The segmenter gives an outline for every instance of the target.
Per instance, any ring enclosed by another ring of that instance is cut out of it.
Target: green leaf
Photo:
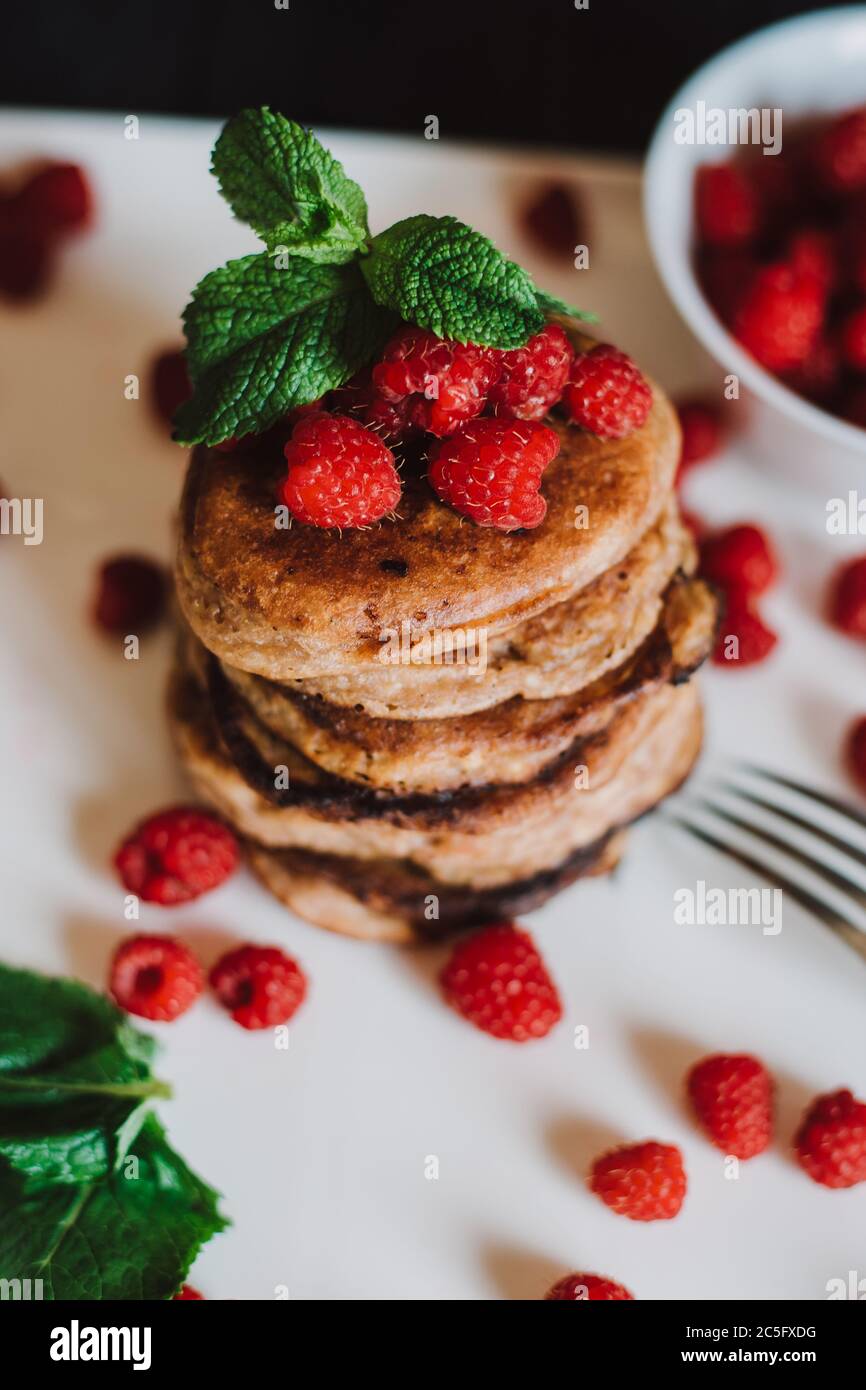
[[[212,167],[222,193],[238,218],[252,226],[271,252],[281,245],[294,255],[320,263],[340,264],[350,261],[369,239],[366,201],[358,184],[346,177],[342,167],[308,129],[266,108],[244,110],[226,124],[213,150]]]
[[[197,287],[183,317],[188,342],[187,359],[195,394],[175,416],[175,438],[184,443],[217,443],[226,438],[264,430],[294,407],[309,403],[347,380],[381,348],[394,327],[394,316],[375,304],[357,265],[325,266],[287,257],[287,266],[265,252],[235,260],[206,276]]]
[[[218,1194],[193,1173],[170,1146],[159,1123],[150,1115],[140,1130],[122,1169],[100,1182],[55,1187],[38,1194],[29,1193],[8,1172],[0,1177],[0,1279],[43,1279],[43,1298],[58,1300],[154,1300],[171,1298],[183,1283],[202,1244],[227,1225],[217,1209]]]
[[[508,349],[522,346],[532,334],[540,330],[544,321],[531,279],[519,265],[506,259],[487,238],[454,218],[417,215],[396,224],[373,239],[370,254],[360,262],[375,301],[397,312],[402,318],[445,338]]]
[[[598,322],[598,315],[583,311],[554,296],[542,290],[536,290],[536,300],[539,308],[546,313],[557,313],[589,322]]]
[[[0,967],[0,1157],[22,1174],[30,1187],[52,1183],[77,1183],[104,1175],[118,1162],[143,1121],[150,1099],[171,1094],[165,1085],[150,1075],[154,1041],[133,1029],[121,1011],[103,997],[80,984]]]

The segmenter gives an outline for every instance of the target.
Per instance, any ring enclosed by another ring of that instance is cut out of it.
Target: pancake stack
[[[459,927],[525,912],[581,876],[608,871],[621,855],[625,828],[683,782],[700,748],[702,712],[692,675],[712,645],[716,619],[715,598],[694,574],[695,548],[679,517],[673,490],[680,441],[675,413],[658,388],[646,425],[624,440],[602,440],[551,416],[562,450],[544,474],[547,518],[533,531],[506,533],[476,525],[436,499],[425,479],[423,461],[405,458],[399,516],[365,530],[337,531],[280,523],[274,505],[286,462],[273,435],[229,453],[200,446],[192,454],[183,497],[176,579],[182,624],[169,695],[170,717],[180,755],[198,793],[246,840],[250,864],[266,885],[295,912],[319,925],[357,936],[403,942],[441,936]]]

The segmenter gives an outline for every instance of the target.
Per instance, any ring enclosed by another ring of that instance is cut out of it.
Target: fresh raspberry
[[[846,742],[846,752],[847,760],[851,773],[861,790],[866,791],[866,716],[862,716],[854,722],[849,731]]]
[[[199,1291],[189,1284],[183,1284],[179,1292],[173,1296],[173,1301],[204,1301],[204,1296]]]
[[[866,638],[866,555],[849,561],[835,574],[830,597],[830,613],[833,624],[850,636]]]
[[[20,302],[37,298],[47,285],[51,266],[51,259],[48,246],[44,240],[17,226],[0,226],[0,296],[12,301]]]
[[[568,379],[574,351],[563,329],[556,324],[550,324],[531,338],[523,348],[500,352],[499,358],[499,376],[488,393],[488,405],[494,415],[530,420],[540,420],[560,398]]]
[[[49,237],[65,235],[83,228],[92,220],[92,195],[83,171],[77,165],[56,163],[38,170],[20,189],[15,199],[15,215],[22,225],[38,236]]]
[[[719,1055],[706,1057],[692,1068],[687,1079],[688,1094],[698,1117],[713,1143],[725,1153],[746,1160],[764,1151],[772,1139],[772,1080],[764,1067],[756,1058],[746,1055]]]
[[[843,357],[848,366],[859,372],[866,372],[866,305],[857,308],[844,319],[840,331],[840,343]]]
[[[817,136],[813,151],[814,163],[820,180],[824,187],[832,193],[848,194],[866,187],[866,107],[861,107],[837,118]]]
[[[586,224],[584,211],[576,189],[560,184],[551,184],[542,188],[523,209],[521,219],[528,234],[542,250],[555,257],[574,257],[575,246],[587,244]]]
[[[740,305],[755,276],[757,265],[752,255],[742,251],[700,251],[697,258],[697,276],[706,297],[720,319],[727,327],[733,323]]]
[[[599,344],[591,350],[575,357],[563,398],[572,419],[583,428],[602,438],[622,439],[641,427],[648,417],[652,404],[652,390],[630,358],[609,344]]]
[[[841,356],[835,341],[823,332],[815,339],[808,355],[802,364],[793,370],[783,374],[783,379],[788,386],[816,404],[825,405],[833,399],[839,386],[841,370]]]
[[[144,900],[164,906],[172,906],[189,901],[221,885],[237,867],[239,856],[236,838],[224,824],[213,816],[195,808],[176,807],[157,814],[141,822],[121,845],[115,856],[115,865],[126,889]]]
[[[773,583],[778,573],[778,564],[768,537],[760,528],[750,524],[738,524],[709,537],[701,544],[700,569],[702,576],[726,591],[739,590],[752,595],[757,595],[767,590]]]
[[[814,277],[825,297],[834,289],[837,278],[836,260],[831,236],[827,233],[813,228],[806,228],[795,233],[788,243],[786,260],[796,274]]]
[[[778,636],[763,623],[755,608],[752,597],[742,591],[732,590],[727,593],[727,607],[720,626],[712,659],[715,664],[726,667],[743,667],[759,663],[766,659],[777,645]]]
[[[319,527],[357,528],[369,525],[393,511],[400,498],[401,486],[393,455],[376,433],[348,416],[320,413],[304,417],[293,430],[291,440],[283,448],[289,471],[280,489],[280,497],[299,521]]]
[[[413,423],[412,416],[415,405],[414,397],[408,396],[397,402],[387,400],[379,394],[373,384],[371,372],[367,370],[357,374],[331,395],[331,402],[333,410],[352,416],[377,433],[390,444],[403,444],[420,433],[420,427]]]
[[[116,557],[103,563],[99,569],[93,619],[105,631],[116,635],[140,634],[154,627],[164,612],[167,596],[167,582],[163,569],[145,557],[131,555]]]
[[[305,998],[307,987],[306,979],[298,964],[277,948],[246,945],[224,954],[210,971],[210,983],[220,1001],[239,1025],[249,1030],[271,1028],[286,1023],[294,1014]]]
[[[866,1103],[856,1099],[848,1088],[819,1096],[806,1112],[794,1140],[795,1151],[802,1166],[814,1181],[830,1188],[848,1188],[866,1180]]]
[[[705,244],[717,247],[731,248],[742,247],[753,240],[758,230],[759,204],[752,182],[742,169],[730,164],[702,165],[697,172],[695,184],[695,204],[699,238]]]
[[[682,437],[679,467],[677,476],[678,480],[695,464],[707,460],[718,452],[723,436],[723,430],[719,411],[716,407],[701,399],[688,399],[677,403],[677,409]]]
[[[678,1147],[651,1141],[618,1147],[600,1156],[593,1164],[590,1182],[591,1190],[617,1213],[638,1221],[672,1219],[679,1212],[686,1194],[687,1182],[681,1154]]]
[[[149,935],[137,935],[121,943],[114,956],[110,970],[109,991],[119,1006],[129,1013],[155,1021],[169,1022],[186,1012],[199,996],[204,988],[204,976],[200,965],[186,946],[171,938]]]
[[[507,921],[501,921],[474,933],[456,946],[440,975],[440,982],[446,1001],[478,1028],[498,1038],[520,1043],[545,1036],[561,1017],[561,1006],[557,990],[529,934]]]
[[[176,411],[192,396],[192,388],[189,377],[184,352],[180,350],[165,350],[154,359],[151,370],[151,385],[152,397],[156,411],[163,420],[171,424]]]
[[[591,1274],[573,1273],[562,1278],[553,1285],[545,1295],[545,1301],[615,1301],[634,1300],[634,1295],[623,1286],[604,1277]]]
[[[419,427],[441,438],[452,434],[463,424],[478,415],[484,407],[489,389],[497,377],[499,366],[497,354],[479,346],[440,339],[430,332],[414,327],[406,327],[387,344],[382,359],[372,368],[372,379],[377,392],[389,402],[396,403],[412,397],[411,420]]]
[[[540,423],[483,418],[473,421],[449,438],[438,443],[430,453],[429,481],[439,498],[479,525],[506,531],[535,528],[544,518],[548,506],[539,491],[544,470],[559,452],[559,438],[553,430]]]
[[[801,365],[807,358],[821,329],[826,295],[815,276],[797,272],[785,263],[777,263],[758,270],[738,307],[733,322],[734,334],[751,355],[771,372],[783,372]]]

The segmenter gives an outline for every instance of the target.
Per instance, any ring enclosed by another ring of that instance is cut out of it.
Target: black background
[[[441,136],[627,151],[641,151],[666,100],[700,62],[742,35],[778,19],[831,5],[775,0],[589,0],[589,10],[576,12],[573,0],[291,0],[287,11],[277,11],[272,0],[153,0],[149,3],[113,0],[24,0],[4,7],[0,96],[5,104],[223,116],[247,105],[269,104],[308,124],[419,132],[427,114],[439,116]]]

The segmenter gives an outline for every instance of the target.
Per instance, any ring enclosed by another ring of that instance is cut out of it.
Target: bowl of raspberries
[[[743,399],[750,441],[758,455],[809,485],[856,485],[866,480],[866,6],[853,6],[804,16],[766,28],[723,51],[697,72],[671,100],[653,136],[645,172],[645,214],[652,251],[665,286],[686,322],[720,367],[719,393]]]

